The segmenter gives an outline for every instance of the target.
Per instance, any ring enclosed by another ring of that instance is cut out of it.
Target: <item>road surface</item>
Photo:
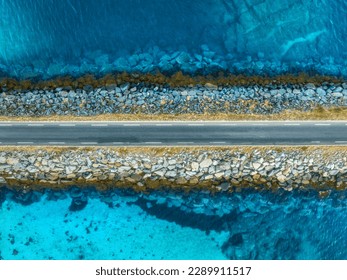
[[[261,122],[22,122],[0,122],[0,145],[36,146],[41,145],[64,146],[197,146],[202,145],[206,146],[243,145],[347,145],[347,121],[323,121],[295,122],[263,121]]]

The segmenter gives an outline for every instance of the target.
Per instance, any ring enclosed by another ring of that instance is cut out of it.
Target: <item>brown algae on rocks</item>
[[[23,148],[1,147],[0,152],[0,185],[22,190],[50,188],[55,189],[66,188],[70,186],[93,187],[102,190],[116,188],[131,188],[137,191],[149,191],[162,188],[187,191],[198,190],[207,190],[213,192],[224,191],[231,192],[249,188],[274,191],[282,190],[291,191],[295,189],[314,189],[322,193],[322,197],[328,195],[330,190],[343,190],[347,188],[347,150],[345,146],[333,147],[320,147],[229,147],[181,147],[165,148],[161,147],[97,148],[60,148],[56,147],[50,148],[40,147]]]

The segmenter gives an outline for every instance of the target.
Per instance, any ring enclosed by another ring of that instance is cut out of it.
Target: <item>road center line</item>
[[[17,144],[34,144],[34,142],[17,142]]]
[[[140,124],[123,124],[123,126],[140,126]]]
[[[204,126],[204,124],[188,124],[188,126]]]
[[[213,141],[215,142],[210,142],[210,144],[224,144],[227,142],[221,141]]]
[[[48,142],[49,144],[56,145],[65,144],[65,142]]]
[[[143,142],[146,144],[162,144],[162,142]]]
[[[317,123],[314,125],[319,126],[329,126],[332,124],[327,123],[329,124],[321,123]]]
[[[292,123],[294,124],[283,124],[286,126],[300,126],[300,124],[296,123]]]
[[[59,126],[66,127],[73,127],[77,125],[73,124],[59,124]]]
[[[107,124],[91,124],[92,127],[106,127],[109,125]]]
[[[214,125],[221,126],[235,126],[238,124],[234,123],[217,123]]]
[[[98,142],[81,142],[82,145],[89,145],[98,144]]]
[[[45,125],[43,124],[28,124],[28,126],[35,127],[41,127]]]

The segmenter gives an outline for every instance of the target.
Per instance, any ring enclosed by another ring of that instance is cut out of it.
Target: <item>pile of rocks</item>
[[[347,83],[337,84],[331,84],[325,83],[318,87],[313,84],[299,85],[278,85],[238,87],[225,87],[208,84],[200,86],[172,88],[168,86],[146,86],[139,84],[128,84],[109,86],[102,88],[85,87],[85,89],[57,88],[53,90],[13,91],[4,91],[0,93],[0,115],[9,116],[37,116],[60,115],[70,115],[83,116],[114,113],[118,114],[141,113],[149,114],[212,113],[250,113],[265,114],[278,113],[287,109],[308,110],[318,106],[347,106]]]
[[[131,187],[137,190],[154,189],[165,187],[188,189],[199,188],[220,191],[229,191],[250,187],[258,189],[269,189],[273,190],[284,189],[288,191],[299,188],[326,190],[336,189],[341,190],[347,188],[347,152],[341,149],[337,152],[328,152],[323,149],[311,150],[307,152],[296,150],[285,150],[281,152],[270,149],[245,151],[241,149],[233,149],[190,151],[180,151],[174,154],[157,155],[139,151],[140,152],[124,154],[115,149],[97,149],[88,151],[83,149],[54,152],[40,150],[32,152],[26,151],[14,151],[0,152],[0,184],[20,188],[26,187],[31,188],[39,187],[60,188],[71,185],[86,186],[94,186],[101,188]]]

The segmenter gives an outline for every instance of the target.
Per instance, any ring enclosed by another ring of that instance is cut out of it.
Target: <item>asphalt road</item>
[[[192,146],[203,145],[207,146],[240,145],[347,145],[347,121],[336,122],[332,121],[316,122],[29,122],[0,122],[0,145],[11,145],[34,146],[41,145],[64,146]]]

